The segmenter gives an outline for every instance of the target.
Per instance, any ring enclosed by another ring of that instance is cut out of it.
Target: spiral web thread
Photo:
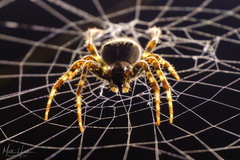
[[[206,0],[193,3],[186,1],[186,5],[172,0],[158,2],[152,1],[148,2],[139,0],[128,3],[124,1],[117,5],[96,0],[86,2],[86,4],[50,0],[48,1],[35,1],[23,2],[27,6],[33,7],[32,12],[25,15],[35,14],[34,9],[42,14],[48,15],[45,20],[39,16],[39,21],[19,19],[14,20],[11,15],[4,18],[0,22],[2,30],[0,34],[1,50],[1,69],[0,79],[1,91],[0,98],[1,102],[0,113],[1,117],[0,126],[0,146],[1,156],[8,159],[29,158],[58,159],[63,156],[72,159],[92,159],[99,157],[114,159],[167,159],[171,158],[180,159],[226,159],[239,157],[240,139],[240,103],[239,98],[240,90],[240,32],[240,5],[230,5],[222,9],[216,7],[217,1]],[[144,48],[150,37],[145,30],[153,26],[160,26],[163,33],[160,44],[154,49],[154,53],[160,54],[174,66],[181,77],[181,81],[176,81],[171,74],[164,70],[172,88],[174,111],[174,122],[171,126],[168,122],[169,116],[166,98],[163,87],[161,85],[161,118],[162,122],[160,126],[155,126],[155,109],[153,92],[144,75],[131,84],[131,92],[127,94],[114,94],[108,88],[108,84],[97,79],[89,72],[83,93],[83,121],[86,128],[84,133],[79,133],[75,103],[75,91],[80,76],[76,76],[72,81],[67,81],[60,87],[52,104],[48,122],[43,121],[46,102],[51,88],[58,77],[78,58],[88,54],[84,42],[84,31],[90,27],[96,27],[104,29],[104,34],[95,37],[95,44],[99,48],[104,41],[110,38],[121,36],[129,36],[139,42]],[[14,14],[18,14],[25,8],[16,1],[4,0],[0,2],[0,16],[15,10]],[[47,23],[50,19],[54,23]]]

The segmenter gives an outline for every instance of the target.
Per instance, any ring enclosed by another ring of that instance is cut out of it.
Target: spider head
[[[110,83],[110,87],[113,92],[115,92],[122,91],[120,92],[125,93],[129,91],[130,84],[129,86],[130,80],[130,75],[132,72],[132,67],[129,63],[122,61],[117,61],[110,65],[109,73],[111,78]]]

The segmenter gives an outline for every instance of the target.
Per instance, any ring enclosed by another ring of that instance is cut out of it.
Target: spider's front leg
[[[83,61],[79,60],[80,61],[77,61],[72,65],[70,69],[66,71],[66,73],[57,80],[51,90],[50,95],[49,93],[49,98],[46,106],[45,117],[45,121],[49,120],[48,119],[49,111],[50,111],[50,107],[52,103],[53,98],[55,95],[57,91],[57,88],[61,86],[61,84],[71,77],[72,79],[76,73],[75,72],[79,67]]]
[[[98,64],[94,61],[89,61],[91,60],[87,61],[86,61],[81,69],[82,71],[78,85],[76,92],[76,103],[78,119],[79,129],[80,127],[80,132],[83,132],[84,131],[82,121],[82,111],[81,107],[82,103],[81,94],[83,87],[84,86],[87,73],[88,70],[98,70],[99,68]]]
[[[169,115],[169,122],[172,123],[173,123],[173,109],[172,96],[171,89],[166,77],[161,68],[159,61],[153,56],[150,56],[155,54],[153,54],[152,54],[146,58],[145,61],[149,64],[153,64],[154,69],[156,72],[162,83],[164,88],[165,88],[166,96],[167,101],[168,99]]]
[[[152,59],[150,58],[154,58],[157,62],[163,66],[165,66],[168,70],[174,77],[176,80],[180,80],[180,78],[173,66],[167,61],[163,59],[160,55],[155,54],[151,54],[145,59],[149,58]]]
[[[66,73],[57,80],[52,88],[51,92],[50,92],[48,101],[46,106],[45,117],[45,121],[49,120],[48,119],[48,116],[50,111],[50,107],[52,103],[53,98],[55,95],[58,87],[60,87],[63,82],[74,77],[76,74],[76,70],[77,70],[86,63],[87,60],[81,59],[82,60],[79,60],[73,63],[74,64],[70,67],[71,68],[67,70]],[[91,57],[88,58],[91,59]],[[85,58],[87,59],[87,57]]]
[[[155,100],[156,114],[156,124],[159,125],[160,125],[160,95],[160,88],[150,69],[149,65],[146,61],[142,60],[138,61],[140,62],[137,62],[133,68],[133,77],[135,77],[139,75],[141,73],[138,71],[143,69],[145,72],[148,80],[152,87],[154,91]]]
[[[154,27],[153,27],[148,30],[148,31],[151,35],[151,39],[147,45],[147,46],[142,56],[142,60],[147,62],[148,65],[153,64],[154,69],[160,78],[161,82],[162,82],[164,87],[166,91],[169,109],[170,119],[170,123],[173,123],[173,109],[171,91],[170,86],[164,74],[161,69],[161,65],[165,66],[172,74],[177,80],[180,80],[180,78],[173,67],[170,63],[159,56],[159,55],[151,53],[154,48],[156,45],[160,40],[161,32],[160,28]],[[158,122],[157,120],[157,124],[159,123],[160,125],[160,121]]]
[[[78,122],[80,130],[80,132],[83,132],[84,131],[82,121],[82,111],[81,107],[82,103],[81,95],[82,89],[84,85],[86,77],[87,70],[87,66],[85,65],[82,70],[82,71],[79,82],[77,86],[78,86],[76,92],[76,104],[77,102],[76,106],[77,108]]]

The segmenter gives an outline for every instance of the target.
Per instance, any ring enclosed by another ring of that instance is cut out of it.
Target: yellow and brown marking
[[[86,74],[88,66],[90,68],[96,68],[98,67],[98,63],[96,61],[90,60],[79,60],[75,62],[60,79],[58,79],[52,88],[46,107],[45,116],[44,120],[45,119],[47,122],[50,109],[50,108],[53,98],[54,97],[57,90],[57,88],[59,88],[64,81],[71,79],[76,75],[76,70],[80,69],[81,67],[82,71],[82,72],[79,83],[78,84],[78,88],[76,94],[77,108],[79,127],[81,132],[83,132],[83,128],[81,114],[81,96],[80,94],[85,81]]]

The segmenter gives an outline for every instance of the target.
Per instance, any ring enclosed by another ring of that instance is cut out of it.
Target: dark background
[[[76,125],[70,129],[53,124],[71,125],[76,118],[75,112],[69,113],[48,123],[43,123],[44,108],[51,85],[46,86],[46,75],[56,56],[56,50],[48,46],[35,48],[34,53],[28,55],[34,45],[30,43],[41,41],[45,43],[60,46],[66,42],[80,35],[76,34],[60,34],[44,42],[44,38],[51,34],[46,31],[33,30],[34,26],[44,26],[61,29],[66,23],[43,9],[31,1],[16,1],[0,8],[0,75],[0,98],[1,136],[0,153],[9,145],[15,150],[24,146],[23,150],[32,149],[24,159],[43,159],[52,155],[54,159],[76,159],[80,149],[82,153],[81,158],[88,154],[90,150],[88,146],[93,147],[101,135],[105,135],[97,145],[104,148],[95,149],[88,159],[122,159],[126,149],[127,129],[109,129],[105,134],[103,129],[90,128],[85,131],[84,135],[80,135]],[[175,115],[180,115],[187,110],[182,106],[187,106],[190,111],[174,120],[175,127],[165,123],[161,123],[161,131],[157,131],[158,143],[161,154],[160,159],[189,159],[179,151],[194,150],[193,154],[185,153],[195,159],[217,159],[209,150],[197,153],[199,150],[208,148],[195,139],[199,139],[210,148],[221,148],[238,140],[240,132],[239,122],[240,118],[239,113],[239,73],[239,62],[240,56],[239,38],[229,37],[237,40],[239,44],[222,41],[217,51],[218,58],[224,60],[233,60],[237,62],[231,65],[238,69],[219,65],[221,72],[210,75],[212,71],[201,72],[195,76],[189,77],[198,71],[183,72],[194,66],[192,58],[175,58],[166,56],[179,72],[182,80],[173,87],[177,93],[184,93],[176,99]],[[155,144],[154,127],[149,126],[132,129],[128,159],[155,159]],[[49,77],[49,84],[53,83],[66,69],[71,62],[68,51],[61,54],[57,61],[58,65],[51,70],[51,74],[56,74]],[[136,1],[123,0],[123,1],[108,0],[100,2],[106,14],[136,5]],[[94,16],[101,17],[92,1],[73,1],[66,2]],[[150,109],[142,113],[130,114],[133,127],[152,122]],[[206,8],[230,10],[239,5],[239,1],[213,0]],[[239,159],[239,142],[233,145],[237,149],[221,149],[217,153],[226,159]],[[220,36],[228,32],[220,27],[206,26],[198,29],[211,35]],[[84,19],[48,2],[45,2],[73,22]],[[196,7],[207,1],[199,1],[185,0],[183,1],[174,1],[171,6],[177,6]],[[74,94],[62,94],[55,100],[61,104],[65,99],[69,99],[67,105],[69,110],[74,110]],[[135,12],[128,13],[110,19],[111,23],[128,22],[134,19]],[[240,28],[239,18],[229,16],[218,23],[235,28]],[[147,11],[141,10],[140,19],[146,21],[150,21],[157,15],[158,11]],[[73,27],[69,30],[81,33],[91,26],[106,27],[96,22],[92,22],[79,25],[80,31]],[[128,126],[126,116],[115,119],[111,126]],[[165,5],[168,1],[142,0],[141,5]],[[185,16],[188,12],[166,12],[165,17]],[[201,19],[210,19],[217,15],[205,13],[193,17]],[[57,115],[63,111],[61,107],[53,107],[50,115]],[[105,108],[103,116],[107,117],[113,114],[113,108]],[[18,23],[17,28],[6,27],[6,20]],[[120,115],[125,112],[120,104],[116,104],[116,114]],[[110,123],[111,119],[93,124],[96,126],[106,126]],[[212,128],[201,133],[197,131],[218,123],[216,128]],[[10,36],[22,38],[32,41],[24,41],[20,39],[17,43],[12,41]],[[175,47],[186,55],[198,54],[182,49]],[[160,50],[167,54],[174,54],[170,48]],[[59,92],[68,91],[70,85],[66,84]],[[157,23],[160,27],[169,25],[167,21]],[[219,125],[219,123],[230,117],[235,117],[225,123]],[[142,103],[135,110],[143,109],[147,105]],[[77,43],[67,48],[74,50],[78,47]],[[105,97],[111,97],[114,93],[108,93],[104,91]],[[199,81],[210,85],[196,84],[190,83]],[[162,112],[168,115],[168,109],[163,107]],[[174,27],[187,26],[190,21]],[[71,142],[65,150],[60,149],[69,142]],[[222,128],[229,131],[229,133],[223,132],[218,128]],[[171,78],[170,83],[175,85],[176,81]],[[141,93],[141,87],[134,94]],[[139,102],[141,99],[134,98],[133,101]],[[197,118],[194,113],[200,115],[202,119]],[[204,63],[204,59],[200,59],[198,63]],[[77,83],[77,79],[72,82],[72,86]],[[99,109],[94,112],[89,114],[98,114]],[[183,136],[187,136],[179,140],[174,139]],[[210,86],[215,85],[223,86],[223,88]],[[192,136],[185,131],[197,134]],[[148,142],[144,145],[139,145],[140,142]],[[192,43],[189,47],[197,48]],[[212,125],[204,123],[204,119]],[[208,68],[207,64],[201,70]],[[87,124],[93,121],[89,118]],[[8,35],[7,39],[1,34]],[[145,28],[139,24],[138,28]],[[143,47],[146,40],[142,40]],[[51,137],[50,141],[43,142]],[[1,154],[4,160],[6,155]],[[161,133],[168,141],[163,139]],[[91,78],[88,82],[95,81]],[[53,155],[58,150],[59,154]],[[195,39],[207,37],[195,37]],[[202,107],[193,108],[198,105]],[[109,102],[109,106],[114,104]],[[223,89],[227,87],[232,89]],[[226,72],[234,72],[233,74]],[[71,141],[76,136],[75,140]]]

